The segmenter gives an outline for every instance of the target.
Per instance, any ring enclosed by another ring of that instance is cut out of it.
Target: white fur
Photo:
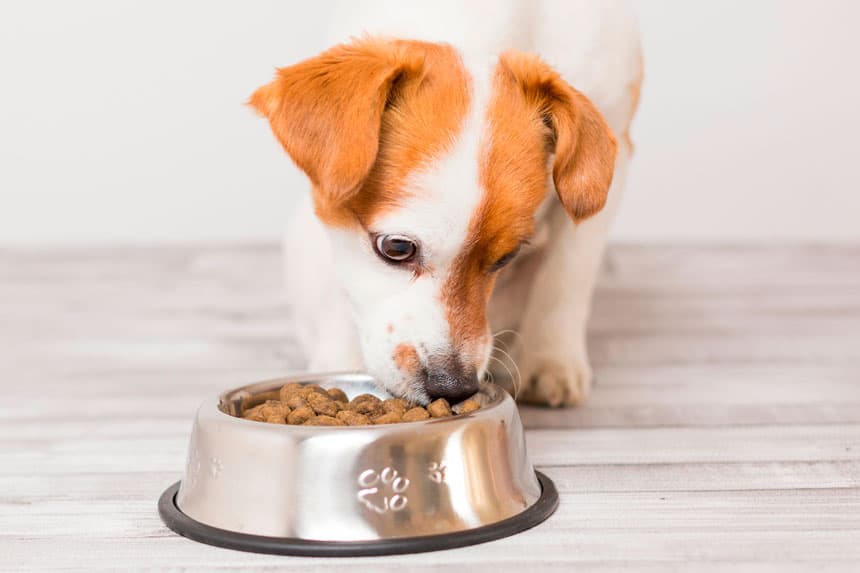
[[[392,355],[398,343],[413,344],[423,361],[428,353],[449,348],[449,331],[439,294],[451,263],[463,245],[469,221],[482,193],[477,178],[479,141],[487,81],[499,53],[510,48],[536,52],[557,69],[568,82],[591,98],[618,134],[627,130],[633,107],[630,86],[640,72],[638,33],[627,1],[557,0],[507,2],[438,0],[416,7],[416,2],[346,1],[333,10],[332,44],[366,33],[447,42],[458,48],[473,79],[477,93],[469,121],[452,153],[411,179],[409,189],[416,191],[403,207],[374,222],[373,232],[406,234],[420,240],[426,262],[433,270],[413,280],[411,273],[385,265],[376,257],[366,236],[347,231],[324,229],[306,201],[292,219],[285,242],[288,295],[296,310],[300,341],[309,355],[309,368],[316,370],[367,369],[396,394],[423,401],[427,398],[422,388],[404,377],[393,364]],[[537,231],[531,247],[503,271],[489,308],[492,328],[519,330],[521,343],[515,349],[527,398],[550,404],[577,403],[585,398],[592,382],[585,344],[585,328],[591,296],[610,223],[620,203],[629,151],[620,137],[616,171],[607,206],[600,213],[575,227],[557,201],[548,176],[548,197],[537,216]],[[490,337],[481,355],[482,370],[490,354]]]

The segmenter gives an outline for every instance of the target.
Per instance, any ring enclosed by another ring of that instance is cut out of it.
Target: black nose
[[[445,398],[451,404],[457,403],[475,394],[478,390],[478,382],[475,370],[462,367],[459,362],[447,361],[446,366],[428,369],[425,388],[431,399]]]

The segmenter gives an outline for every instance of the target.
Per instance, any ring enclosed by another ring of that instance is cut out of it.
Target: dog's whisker
[[[519,373],[519,369],[517,368],[515,363],[513,363],[517,373],[517,376],[514,376],[510,368],[506,365],[504,361],[494,356],[489,357],[498,363],[501,367],[505,369],[512,383],[514,392],[514,399],[518,396],[521,386],[521,382]],[[505,353],[505,354],[510,361],[510,356]]]
[[[518,393],[521,386],[521,373],[516,362],[510,354],[504,350],[500,348],[495,348],[500,352],[509,360],[516,372],[515,387],[515,391]]]
[[[487,369],[485,376],[485,378],[489,384],[495,384],[494,376],[491,370]]]
[[[496,350],[510,361],[516,371],[516,377],[510,375],[514,384],[515,390],[518,394],[522,384],[521,375],[519,368],[511,354],[515,349],[514,347],[518,345],[520,349],[525,345],[521,334],[515,330],[511,329],[504,329],[493,334],[494,345],[494,351]],[[511,334],[511,343],[501,338],[506,334]]]
[[[509,368],[498,358],[494,356],[491,356],[490,359],[498,364],[507,371],[508,375],[512,382],[513,382],[513,377],[511,373]]]
[[[512,329],[503,329],[493,335],[494,340],[495,339],[506,334],[510,334],[513,335],[520,345],[524,345],[522,335],[518,332]],[[507,348],[507,343],[506,346]]]
[[[520,387],[519,381],[515,378],[510,369],[505,363],[497,358],[494,358],[499,364],[507,373],[508,377],[511,381],[514,399],[518,397],[520,391]]]
[[[510,347],[507,342],[501,339],[494,341],[494,349],[498,348],[502,348],[505,350],[510,350]]]

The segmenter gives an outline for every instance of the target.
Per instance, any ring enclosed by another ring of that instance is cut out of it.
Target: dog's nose
[[[459,365],[453,368],[432,368],[428,370],[425,384],[425,388],[431,399],[445,398],[449,403],[454,404],[471,396],[478,391],[478,379],[474,370],[464,368]]]

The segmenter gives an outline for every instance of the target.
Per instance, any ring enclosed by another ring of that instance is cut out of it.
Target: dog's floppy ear
[[[351,198],[361,187],[377,156],[382,115],[393,85],[401,75],[419,71],[422,65],[422,56],[400,44],[379,39],[366,38],[332,48],[318,56],[289,67],[277,69],[275,80],[259,89],[250,97],[249,104],[269,120],[274,134],[295,163],[306,173],[314,187],[314,201],[317,212],[324,219],[337,219],[339,207]]]
[[[566,83],[561,76],[536,56],[515,52],[507,52],[499,59],[503,69],[516,82],[529,102],[533,103],[549,131],[550,141],[554,154],[553,177],[558,196],[569,215],[576,222],[586,219],[601,210],[605,204],[613,175],[617,141],[602,115],[586,97]]]

